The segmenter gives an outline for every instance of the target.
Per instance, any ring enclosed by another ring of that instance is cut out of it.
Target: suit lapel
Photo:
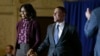
[[[65,25],[60,38],[57,44],[59,44],[65,35],[68,29],[68,26],[65,22]]]
[[[53,42],[54,46],[55,45],[54,38],[54,32],[55,24],[57,23],[54,23],[51,28],[51,38]]]
[[[60,38],[57,44],[56,45],[60,43],[61,39],[62,40],[66,33],[68,29],[68,24],[65,23],[65,25]],[[54,30],[56,23],[54,23],[51,28],[51,33],[50,31],[51,35],[52,38],[51,38],[53,41],[54,46],[55,45],[54,38]]]

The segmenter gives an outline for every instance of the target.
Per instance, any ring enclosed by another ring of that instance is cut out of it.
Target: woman
[[[16,45],[16,49],[15,53],[16,51],[16,56],[26,56],[27,51],[30,49],[32,49],[34,52],[36,50],[39,44],[40,40],[40,33],[39,26],[36,20],[35,21],[36,16],[36,12],[32,6],[31,4],[23,4],[20,8],[20,12],[21,20],[18,22],[17,27],[17,38]]]

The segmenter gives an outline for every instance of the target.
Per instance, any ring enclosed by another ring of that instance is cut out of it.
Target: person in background
[[[18,22],[17,27],[17,32],[16,45],[16,51],[15,52],[16,56],[28,56],[26,54],[28,50],[35,50],[33,51],[37,50],[38,45],[39,47],[40,39],[40,28],[39,24],[36,19],[36,12],[32,5],[30,4],[23,4],[22,6],[21,4],[20,11],[19,9],[21,20]]]
[[[3,56],[14,56],[13,53],[14,47],[11,45],[7,45],[5,51],[6,54]]]
[[[65,16],[67,13],[66,14],[66,9],[64,7],[60,6],[59,6],[55,8],[53,16],[54,17],[54,21],[55,23],[49,25],[47,29],[47,32],[46,37],[44,41],[42,43],[38,48],[36,52],[34,52],[34,56],[38,56],[36,55],[42,56],[40,54],[44,51],[46,47],[49,47],[48,56],[81,56],[81,43],[77,34],[75,27],[74,27],[70,25],[65,22]],[[30,53],[31,51],[32,50],[27,51]]]
[[[96,41],[94,49],[94,56],[100,56],[100,7],[96,8],[92,11],[90,13],[90,9],[88,7],[85,13],[87,19],[84,30],[86,35],[88,38],[95,37],[96,37]]]

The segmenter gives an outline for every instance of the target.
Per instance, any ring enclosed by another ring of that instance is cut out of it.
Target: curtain
[[[95,43],[95,37],[87,38],[85,35],[84,31],[84,27],[86,20],[85,14],[86,8],[90,8],[91,11],[95,8],[100,6],[100,1],[92,0],[94,1],[90,0],[92,1],[85,1],[81,2],[83,1],[71,2],[64,1],[64,6],[66,9],[67,13],[65,19],[66,22],[76,27],[79,37],[80,40],[82,45],[82,56],[93,56],[93,51]]]

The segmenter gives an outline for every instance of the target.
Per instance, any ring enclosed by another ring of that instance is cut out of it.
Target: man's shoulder
[[[52,27],[57,23],[51,23],[53,24],[49,24],[48,27]]]
[[[76,27],[67,23],[65,23],[65,27],[66,25],[69,29],[74,30],[75,28]],[[48,27],[48,28],[53,27],[54,27],[56,23],[51,23],[53,24],[49,24]]]
[[[96,12],[100,11],[100,7],[96,8],[92,11],[94,12]]]
[[[67,26],[71,29],[75,28],[76,27],[70,24],[66,23],[65,22],[65,26]]]
[[[75,29],[75,26],[69,24],[65,22],[65,27],[68,27],[70,29]],[[57,24],[55,23],[51,23],[53,24],[49,24],[48,27],[53,27]]]
[[[75,26],[69,24],[65,24],[66,27],[67,25],[68,30],[71,31],[75,31],[76,30]]]
[[[71,25],[69,25],[69,29],[75,29],[75,26]]]

